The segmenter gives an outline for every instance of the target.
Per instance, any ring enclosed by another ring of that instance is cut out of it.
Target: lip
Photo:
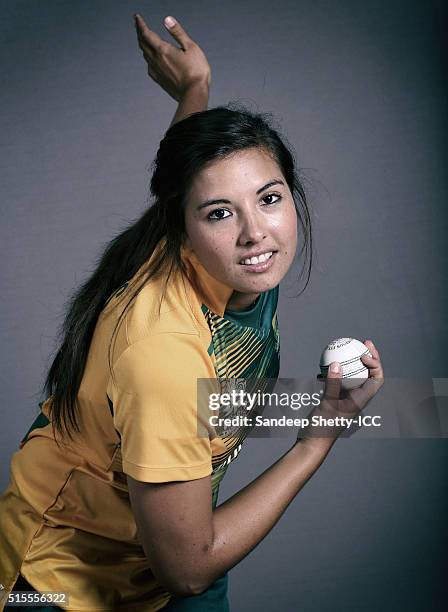
[[[266,249],[255,252],[252,252],[248,254],[247,254],[243,257],[240,258],[240,262],[243,259],[249,259],[253,257],[258,257],[263,254],[270,252],[274,253],[273,254],[277,252],[275,249]]]
[[[265,271],[273,265],[273,261],[278,251],[272,251],[272,255],[267,261],[257,264],[238,264],[242,267],[248,272],[256,273],[260,273]],[[263,251],[258,254],[264,253],[269,251]],[[244,258],[246,259],[249,258],[249,256]],[[253,254],[252,257],[257,255]]]

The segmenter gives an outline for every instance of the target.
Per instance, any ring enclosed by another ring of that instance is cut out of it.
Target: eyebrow
[[[199,210],[206,207],[211,205],[222,204],[231,204],[231,201],[227,199],[209,199],[200,204],[196,209]],[[257,190],[256,193],[258,195],[270,187],[274,185],[279,184],[284,185],[283,181],[275,178],[270,181],[262,187]]]

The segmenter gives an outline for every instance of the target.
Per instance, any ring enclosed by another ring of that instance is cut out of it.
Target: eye
[[[231,214],[229,211],[223,208],[219,208],[211,212],[207,215],[207,219],[211,221],[217,221],[226,218]],[[225,216],[223,216],[223,213],[229,213]]]
[[[271,194],[266,194],[262,199],[268,206],[276,203],[283,198],[282,197],[280,194],[273,193],[269,193]],[[271,199],[269,198],[277,198],[273,201],[266,201],[267,199]]]

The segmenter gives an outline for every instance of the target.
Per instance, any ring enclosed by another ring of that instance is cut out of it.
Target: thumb
[[[326,379],[324,397],[330,400],[338,400],[340,395],[341,386],[342,378],[342,368],[338,362],[332,362],[329,367]]]
[[[192,41],[186,32],[178,22],[171,16],[167,16],[164,20],[164,24],[170,33],[181,46],[185,51]]]

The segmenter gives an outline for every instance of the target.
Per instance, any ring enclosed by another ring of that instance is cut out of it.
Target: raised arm
[[[165,27],[179,45],[174,45],[161,39],[158,34],[150,29],[140,15],[134,16],[139,46],[147,63],[148,75],[179,104],[172,121],[171,125],[193,113],[207,109],[211,76],[211,70],[204,52],[188,35],[180,23],[170,16],[166,17],[164,21]]]

